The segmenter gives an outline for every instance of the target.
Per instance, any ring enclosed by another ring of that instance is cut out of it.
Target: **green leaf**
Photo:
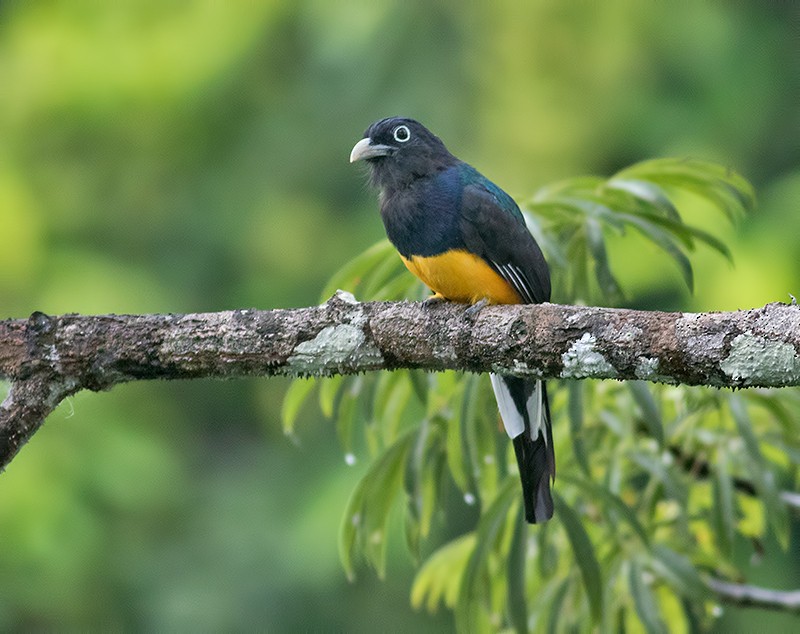
[[[800,390],[782,389],[748,389],[740,394],[750,401],[768,411],[777,423],[781,426],[783,434],[796,443],[800,436],[800,419],[795,415],[795,411],[800,411]],[[795,461],[800,462],[800,458]]]
[[[750,460],[751,472],[755,484],[759,494],[759,498],[765,508],[765,514],[779,542],[784,550],[788,550],[790,528],[787,510],[781,498],[775,482],[775,475],[768,465],[761,452],[759,442],[753,430],[751,419],[743,402],[736,393],[727,397],[731,413]]]
[[[362,557],[374,567],[380,577],[384,577],[389,514],[392,504],[402,488],[403,478],[403,468],[414,437],[414,433],[406,433],[376,459],[354,489],[348,502],[339,532],[339,550],[342,563],[349,578],[354,579],[356,562]]]
[[[295,379],[290,385],[283,399],[281,416],[283,429],[284,434],[288,435],[293,433],[295,424],[300,410],[316,384],[316,381],[312,379]]]
[[[443,428],[441,424],[437,425],[426,419],[420,425],[416,433],[416,439],[408,456],[404,482],[408,500],[408,514],[412,523],[413,534],[411,536],[427,537],[430,531],[431,523],[436,507],[439,480],[444,463]]]
[[[476,493],[472,462],[470,458],[470,449],[467,444],[467,431],[468,417],[466,413],[473,398],[473,392],[476,388],[477,382],[477,375],[467,375],[462,377],[463,391],[454,395],[455,408],[447,426],[447,461],[450,472],[456,484],[463,493],[473,496],[467,500],[474,501]]]
[[[586,223],[586,232],[589,249],[594,261],[594,266],[596,278],[601,291],[608,300],[615,301],[622,297],[622,292],[618,282],[611,271],[605,245],[605,240],[600,225],[597,220],[591,218],[587,218]]]
[[[649,433],[658,443],[659,447],[664,448],[664,436],[663,423],[660,411],[647,383],[643,381],[627,381],[626,385],[630,391],[636,403],[642,412],[642,421],[646,427]]]
[[[341,445],[346,454],[346,460],[350,461],[354,459],[354,428],[356,423],[360,418],[357,416],[362,383],[363,385],[364,376],[358,376],[348,382],[350,383],[343,392],[340,400],[337,414],[336,427],[338,437]]]
[[[562,180],[540,187],[531,199],[531,203],[538,203],[549,200],[567,191],[583,190],[584,191],[593,191],[604,182],[604,178],[593,176],[582,176]]]
[[[609,180],[606,184],[607,188],[623,191],[631,195],[638,201],[643,201],[657,210],[665,217],[680,222],[680,216],[677,210],[669,198],[660,187],[651,182],[644,180],[632,178],[627,179],[615,177]]]
[[[649,454],[638,451],[632,451],[627,454],[630,459],[648,472],[662,484],[667,495],[678,502],[681,509],[686,509],[688,494],[686,485],[674,474],[672,469],[667,466],[659,459]]]
[[[646,530],[637,517],[635,512],[616,494],[604,486],[599,485],[588,479],[569,475],[562,475],[559,480],[572,484],[582,490],[588,499],[593,500],[601,506],[603,514],[608,518],[610,524],[616,529],[617,518],[624,520],[638,537],[646,548],[650,548],[650,540]]]
[[[692,159],[663,158],[641,162],[624,169],[614,176],[612,180],[633,178],[647,181],[660,185],[687,190],[707,199],[715,205],[732,220],[755,207],[755,195],[751,184],[740,175],[734,171],[714,163]]]
[[[712,484],[713,497],[712,518],[712,524],[715,533],[717,545],[721,552],[730,558],[733,554],[733,548],[736,522],[733,484],[729,469],[727,456],[724,450],[720,449],[716,455],[716,461],[712,468],[713,477]]]
[[[323,290],[321,296],[321,301],[325,301],[329,298],[339,289],[355,291],[356,287],[363,281],[364,276],[373,270],[380,262],[391,257],[397,258],[394,247],[387,239],[383,239],[370,247],[355,258],[347,263],[332,276]]]
[[[699,240],[725,257],[728,261],[732,262],[733,258],[729,248],[720,240],[711,234],[698,228],[655,215],[640,212],[637,215],[653,223],[662,227],[679,239],[688,248],[693,248],[694,244],[694,240]]]
[[[335,402],[340,389],[345,383],[345,377],[341,375],[335,375],[328,377],[322,377],[317,380],[320,386],[319,395],[319,401],[320,409],[327,418],[332,418],[334,414]]]
[[[650,562],[653,571],[673,587],[680,594],[695,601],[710,598],[710,591],[701,578],[697,570],[687,558],[664,545],[658,544],[652,550],[652,555]]]
[[[422,513],[423,503],[421,493],[422,470],[426,451],[426,446],[431,428],[430,420],[424,419],[415,433],[415,439],[407,458],[407,462],[404,472],[404,486],[407,497],[409,518],[413,521],[414,532],[419,536],[419,520]],[[412,548],[412,553],[416,554],[416,548]]]
[[[430,387],[430,374],[422,370],[411,370],[406,373],[411,382],[414,393],[417,397],[422,405],[428,405],[428,395]]]
[[[475,533],[468,533],[451,541],[434,552],[422,565],[416,575],[411,590],[411,606],[418,610],[424,603],[429,612],[435,612],[441,601],[449,608],[455,608],[461,584],[463,574],[471,554],[475,547]]]
[[[507,588],[509,615],[515,630],[519,634],[525,634],[528,630],[528,611],[526,601],[526,593],[525,574],[527,554],[527,538],[528,528],[524,518],[523,508],[521,504],[516,519],[507,561]]]
[[[381,373],[378,379],[373,400],[372,416],[374,421],[379,423],[385,445],[391,444],[398,435],[405,410],[411,396],[412,388],[406,371],[400,370],[393,372]]]
[[[376,290],[370,295],[366,295],[367,299],[378,301],[399,301],[405,299],[416,301],[423,300],[430,292],[425,285],[403,268],[398,268],[397,274]]]
[[[590,297],[590,277],[588,268],[589,262],[585,237],[580,233],[578,233],[571,238],[567,244],[567,256],[570,263],[570,277],[569,281],[571,284],[568,290],[572,297],[581,300],[585,300]]]
[[[577,513],[570,507],[566,503],[560,495],[553,490],[553,497],[556,513],[566,532],[573,551],[575,561],[580,570],[594,624],[602,620],[603,604],[603,582],[599,564],[596,556],[594,547]]]
[[[416,284],[416,281],[406,270],[397,254],[393,253],[392,255],[381,260],[368,272],[364,276],[361,293],[365,300],[385,300],[390,298],[380,294],[385,289],[394,288],[393,281],[402,275],[402,283]]]
[[[570,435],[576,460],[584,473],[588,476],[591,476],[589,464],[584,443],[584,432],[583,425],[584,421],[583,406],[583,396],[584,382],[576,380],[567,380],[568,396],[568,416],[570,427]]]
[[[623,223],[619,218],[619,213],[607,205],[601,198],[588,194],[583,194],[583,197],[573,196],[563,196],[552,199],[552,203],[577,214],[582,218],[580,222],[583,224],[587,219],[602,220],[606,225],[615,229],[621,233],[624,227]]]
[[[625,215],[625,220],[653,242],[675,261],[690,291],[693,292],[693,275],[691,263],[688,258],[675,243],[673,237],[667,232],[657,226],[651,221],[631,215]]]
[[[466,441],[466,446],[472,478],[475,483],[477,497],[484,499],[491,499],[496,495],[499,481],[499,472],[497,464],[498,416],[495,401],[490,395],[487,378],[483,375],[473,375],[472,379],[475,383],[465,404],[462,416],[464,428],[463,436]],[[506,442],[507,437],[503,435],[502,442]]]
[[[667,630],[659,612],[656,601],[647,582],[644,577],[645,573],[638,560],[634,559],[629,564],[629,585],[635,608],[638,615],[647,632],[651,634],[666,634]]]
[[[565,631],[562,625],[564,616],[562,608],[570,586],[569,582],[569,578],[565,578],[560,584],[554,596],[551,604],[547,624],[547,630],[548,634],[556,634]]]
[[[753,462],[763,468],[764,464],[764,460],[760,450],[759,442],[753,430],[751,421],[746,409],[741,399],[736,395],[732,394],[728,400],[730,410],[740,436],[743,442],[745,451]]]
[[[420,528],[419,514],[414,512],[408,508],[404,514],[404,533],[407,549],[412,559],[415,566],[419,565],[422,558],[421,555],[422,537]],[[409,506],[415,504],[410,499]]]
[[[554,522],[546,522],[537,527],[535,536],[536,544],[536,549],[538,553],[537,569],[539,577],[543,579],[552,577],[558,569],[559,563],[559,557],[561,553],[557,540],[552,537]]]
[[[522,209],[526,225],[545,255],[548,262],[555,267],[566,268],[568,264],[561,245],[553,239],[553,233],[544,231],[540,218],[529,212],[526,207]]]
[[[482,515],[477,528],[475,547],[470,557],[462,578],[455,614],[457,630],[464,632],[479,630],[482,622],[488,625],[485,614],[480,610],[482,599],[487,600],[491,589],[485,587],[485,573],[488,563],[489,556],[500,534],[508,521],[508,511],[517,494],[518,480],[513,477],[507,477],[498,491],[498,495]]]

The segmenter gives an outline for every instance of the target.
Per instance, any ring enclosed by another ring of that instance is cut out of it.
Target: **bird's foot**
[[[476,303],[470,306],[465,310],[463,314],[464,318],[470,320],[474,320],[479,312],[488,304],[488,300],[485,297]]]
[[[434,293],[434,294],[427,298],[422,302],[423,307],[428,308],[437,305],[446,301],[444,297],[438,293]]]

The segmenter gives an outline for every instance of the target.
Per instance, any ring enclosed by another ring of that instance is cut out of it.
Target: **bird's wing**
[[[498,274],[516,290],[525,303],[537,303],[550,301],[550,279],[548,266],[539,247],[528,230],[521,212],[510,196],[482,177],[479,181],[465,185],[462,196],[460,226],[463,240],[468,250],[483,258]]]

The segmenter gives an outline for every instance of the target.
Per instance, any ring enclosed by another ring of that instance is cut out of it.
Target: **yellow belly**
[[[407,259],[401,256],[406,267],[436,293],[449,300],[462,303],[475,303],[484,299],[493,304],[509,304],[522,303],[521,298],[514,289],[481,258],[463,250],[453,250],[440,255],[428,257],[412,256]]]

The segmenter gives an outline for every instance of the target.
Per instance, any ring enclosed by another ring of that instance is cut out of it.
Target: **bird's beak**
[[[394,148],[390,146],[379,144],[372,144],[371,138],[362,138],[353,148],[350,155],[350,163],[358,161],[377,157],[386,156],[392,152]]]

